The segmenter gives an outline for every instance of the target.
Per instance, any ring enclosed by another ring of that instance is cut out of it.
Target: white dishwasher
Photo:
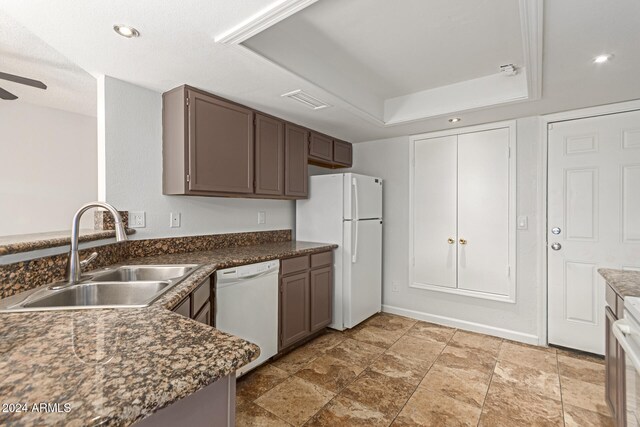
[[[215,324],[217,329],[242,338],[254,343],[260,347],[260,355],[257,359],[237,370],[235,375],[240,376],[259,365],[276,354],[278,350],[278,284],[279,260],[265,262],[221,270],[216,273],[216,291]]]

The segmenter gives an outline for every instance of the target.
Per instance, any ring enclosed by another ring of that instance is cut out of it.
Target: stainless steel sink
[[[160,292],[170,286],[170,281],[151,281],[149,282],[91,282],[69,286],[37,299],[30,299],[22,305],[26,308],[71,307],[121,306],[143,307],[153,300]]]
[[[190,274],[200,266],[192,264],[184,265],[131,265],[102,270],[89,273],[84,282],[73,284],[59,283],[33,291],[20,294],[0,301],[0,312],[59,310],[99,308],[136,308],[148,306],[163,294],[190,275]]]
[[[108,281],[121,282],[144,281],[160,281],[176,279],[186,275],[195,269],[198,265],[155,265],[151,266],[141,265],[135,265],[133,266],[123,266],[102,272],[97,272],[89,273],[92,281]]]

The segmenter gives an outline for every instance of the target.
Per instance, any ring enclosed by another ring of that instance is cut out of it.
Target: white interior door
[[[510,258],[510,162],[509,158],[510,136],[509,127],[458,135],[458,288],[503,296],[511,295]]]
[[[604,304],[605,284],[596,269],[604,267],[632,269],[640,267],[640,111],[631,112],[583,119],[551,124],[548,131],[549,140],[548,185],[548,337],[549,343],[599,354],[604,354],[605,331],[604,326]]]
[[[457,250],[457,135],[415,141],[414,147],[413,204],[413,245],[414,257],[413,278],[414,284],[456,288]]]

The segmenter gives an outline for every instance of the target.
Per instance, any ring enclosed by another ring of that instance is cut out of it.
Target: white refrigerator
[[[347,173],[315,176],[309,177],[309,198],[296,202],[296,239],[300,240],[327,243],[334,243],[339,245],[334,254],[334,276],[333,321],[330,327],[339,330],[351,328],[381,310],[382,288],[382,179],[358,174]]]

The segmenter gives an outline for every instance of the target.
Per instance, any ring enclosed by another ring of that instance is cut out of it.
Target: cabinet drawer
[[[330,251],[324,252],[311,255],[311,268],[315,268],[319,267],[328,266],[332,264],[332,252]]]
[[[309,267],[309,256],[303,256],[281,260],[281,275],[285,275],[307,270]]]
[[[210,303],[207,303],[202,309],[196,316],[194,319],[198,322],[208,325],[211,325],[211,316]]]
[[[192,311],[194,314],[199,312],[204,305],[209,302],[211,293],[210,279],[208,277],[194,292],[193,290],[192,299],[193,302]]]
[[[173,311],[186,317],[189,318],[191,317],[190,308],[190,302],[191,298],[189,296],[183,300]]]
[[[611,286],[607,284],[606,286],[605,297],[606,303],[611,309],[614,314],[618,313],[617,312],[617,295]]]

